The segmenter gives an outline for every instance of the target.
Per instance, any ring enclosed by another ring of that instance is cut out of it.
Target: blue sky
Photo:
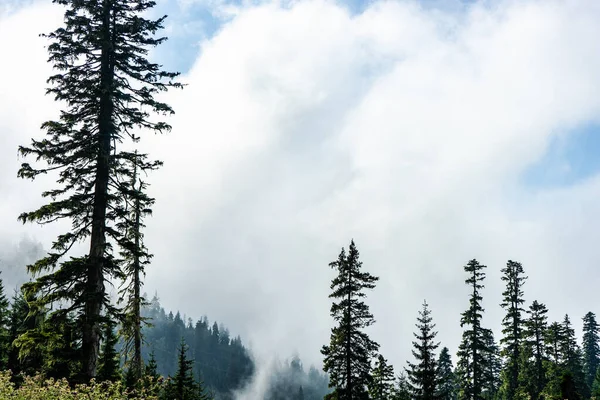
[[[600,124],[590,123],[574,129],[570,132],[560,132],[562,133],[571,133],[567,135],[558,135],[551,141],[543,158],[528,168],[524,175],[524,183],[534,188],[544,188],[565,186],[577,184],[597,174],[600,170]]]
[[[589,123],[569,131],[559,132],[549,144],[545,155],[529,167],[522,175],[522,183],[533,190],[573,185],[600,172],[600,124]],[[166,24],[169,38],[168,43],[157,50],[156,56],[166,68],[184,73],[190,69],[200,53],[202,41],[211,39],[231,18],[221,15],[218,6],[209,1],[193,1],[185,2],[174,0],[158,2],[155,11],[157,15],[169,14]],[[421,0],[422,8],[459,9],[476,0]],[[345,0],[337,2],[344,5],[353,15],[361,13],[373,0]],[[225,0],[222,4],[241,6],[242,0]],[[261,3],[261,0],[256,0],[252,3]]]

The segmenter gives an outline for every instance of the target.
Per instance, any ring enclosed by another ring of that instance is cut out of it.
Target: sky
[[[596,299],[600,260],[595,231],[600,224],[600,45],[600,3],[594,0],[402,1],[339,2],[324,0],[275,1],[163,0],[154,12],[170,14],[165,31],[171,40],[150,55],[168,68],[181,71],[185,89],[170,92],[163,98],[175,108],[171,134],[145,137],[141,147],[166,165],[148,178],[156,204],[146,232],[146,243],[155,257],[147,272],[146,291],[157,292],[164,306],[195,318],[204,315],[222,322],[249,344],[259,360],[298,353],[308,363],[321,364],[320,349],[330,339],[329,284],[335,273],[327,266],[354,238],[366,270],[381,278],[366,300],[377,321],[368,331],[398,370],[409,359],[415,321],[424,299],[430,304],[441,342],[454,353],[460,339],[459,314],[469,306],[463,266],[473,257],[488,266],[484,292],[485,324],[500,335],[501,270],[509,259],[522,262],[528,278],[524,289],[527,305],[535,299],[548,305],[550,320],[561,320],[567,312],[578,328],[586,311],[599,312]],[[50,176],[33,183],[17,179],[17,146],[41,135],[39,124],[58,115],[58,108],[43,92],[50,71],[41,34],[61,24],[61,8],[48,1],[0,1],[0,164],[0,254],[12,267],[48,246],[63,226],[22,226],[16,219],[19,213],[41,204],[40,192],[53,184]]]

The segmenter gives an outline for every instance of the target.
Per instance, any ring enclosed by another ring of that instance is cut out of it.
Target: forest
[[[45,138],[17,148],[23,161],[17,177],[32,180],[48,175],[55,178],[55,186],[40,193],[46,203],[17,217],[23,224],[69,224],[40,259],[23,267],[31,277],[10,297],[0,278],[0,399],[74,399],[232,400],[248,398],[243,393],[256,377],[258,368],[251,350],[225,326],[204,316],[196,320],[163,308],[157,295],[150,299],[144,292],[145,269],[153,267],[151,250],[145,246],[144,229],[156,200],[149,195],[145,177],[163,165],[141,150],[142,135],[171,131],[167,117],[176,111],[159,99],[162,92],[186,89],[177,72],[167,71],[149,59],[149,50],[165,43],[166,37],[156,36],[164,27],[166,16],[149,20],[146,13],[157,4],[151,0],[53,0],[65,9],[63,26],[43,35],[48,41],[48,60],[57,72],[48,78],[47,92],[61,108],[55,119],[42,123]],[[462,269],[470,295],[459,319],[463,338],[455,352],[437,340],[435,313],[425,301],[417,319],[413,338],[397,338],[412,345],[412,358],[396,369],[380,351],[380,344],[367,331],[376,321],[367,304],[367,292],[375,290],[380,277],[374,276],[364,267],[353,239],[328,266],[336,274],[330,284],[331,339],[321,347],[322,365],[306,367],[298,355],[279,362],[270,372],[262,400],[587,400],[600,398],[600,330],[594,311],[587,311],[582,321],[572,321],[567,314],[561,321],[549,321],[543,299],[525,302],[527,276],[521,263],[510,259],[502,269],[502,331],[494,332],[483,324],[486,266],[473,258]],[[582,324],[582,338],[575,335],[576,324]],[[119,288],[116,299],[108,293],[111,287]],[[83,252],[76,251],[82,243],[87,247]]]

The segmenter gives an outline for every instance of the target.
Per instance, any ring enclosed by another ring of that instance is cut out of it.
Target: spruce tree
[[[483,382],[483,375],[486,368],[484,355],[488,350],[485,343],[485,332],[481,325],[482,314],[484,310],[481,304],[482,300],[481,290],[485,287],[482,283],[485,278],[484,270],[486,266],[473,259],[463,268],[470,276],[465,282],[471,288],[471,294],[469,303],[469,307],[465,312],[461,314],[461,327],[467,327],[463,334],[458,353],[457,372],[460,387],[459,398],[466,400],[478,400],[482,399]]]
[[[589,389],[586,383],[583,367],[583,355],[576,339],[575,332],[568,315],[565,315],[563,322],[563,339],[561,347],[564,358],[563,361],[564,368],[566,369],[567,373],[571,375],[571,379],[576,390],[580,397],[585,398],[589,398]]]
[[[520,353],[523,340],[523,325],[524,327],[523,314],[525,311],[523,308],[524,301],[522,288],[526,279],[522,265],[509,259],[505,268],[501,271],[503,274],[502,279],[506,284],[506,288],[503,294],[503,300],[500,306],[506,310],[502,323],[503,328],[502,330],[503,336],[500,342],[503,345],[502,354],[506,360],[503,372],[503,398],[507,400],[513,400],[517,392],[519,385],[519,369],[521,361]]]
[[[595,314],[589,311],[583,318],[583,343],[584,365],[584,371],[586,379],[586,383],[589,388],[592,388],[600,362],[599,326],[596,320]]]
[[[426,301],[424,301],[422,310],[419,313],[416,326],[419,332],[413,334],[417,340],[413,342],[413,348],[412,353],[417,363],[408,362],[408,367],[406,370],[412,390],[414,400],[432,400],[436,398],[437,386],[436,372],[437,370],[437,364],[435,351],[439,346],[439,342],[434,341],[437,334],[434,330],[435,326],[432,322],[431,312]]]
[[[544,339],[547,334],[547,309],[545,305],[535,300],[530,306],[528,312],[528,317],[525,322],[524,337],[524,346],[528,354],[533,360],[526,359],[530,372],[524,380],[528,383],[528,394],[532,400],[539,400],[541,394],[547,382],[546,371],[546,351],[544,343]]]
[[[204,389],[198,383],[194,378],[193,369],[193,360],[187,359],[187,347],[182,337],[180,344],[177,362],[177,370],[174,376],[168,379],[163,396],[165,400],[205,400],[209,399],[208,395],[204,393]]]
[[[126,356],[129,380],[138,381],[142,376],[143,369],[142,352],[142,327],[148,320],[141,315],[141,309],[149,304],[141,292],[142,286],[142,278],[145,273],[145,268],[150,262],[152,256],[144,245],[142,230],[145,226],[142,221],[144,217],[151,214],[151,206],[155,200],[146,195],[147,184],[137,177],[137,152],[134,161],[134,173],[129,192],[125,198],[130,202],[129,206],[130,210],[118,225],[123,234],[121,245],[122,250],[121,254],[124,262],[124,271],[127,278],[125,285],[121,292],[119,303],[126,302],[122,314],[122,334],[124,341],[124,351]]]
[[[102,350],[99,359],[99,363],[97,377],[96,377],[98,381],[112,381],[114,382],[120,379],[119,363],[119,357],[115,348],[118,341],[118,338],[115,333],[114,323],[106,321],[103,335]]]
[[[483,362],[482,361],[483,370],[481,379],[482,385],[482,397],[487,400],[492,400],[496,399],[500,389],[501,383],[502,362],[500,349],[494,338],[493,331],[490,329],[483,329],[483,342],[485,346],[485,351],[481,354]]]
[[[362,263],[359,259],[359,252],[352,240],[347,255],[343,248],[337,260],[329,264],[338,274],[333,280],[331,286],[332,292],[329,297],[334,299],[330,312],[337,325],[331,331],[331,337],[330,344],[323,347],[321,351],[324,357],[324,371],[329,374],[330,385],[334,390],[327,398],[339,400],[357,400],[368,399],[367,387],[371,379],[371,359],[380,346],[362,330],[374,323],[374,319],[367,306],[362,300],[366,295],[365,290],[374,288],[378,278],[366,272],[362,272]]]
[[[9,302],[5,294],[3,281],[0,277],[0,371],[6,370],[8,366],[9,353],[11,348],[10,335],[10,313]]]
[[[454,369],[449,350],[447,347],[443,347],[440,353],[437,363],[436,378],[438,383],[436,397],[439,400],[457,400],[457,384]]]
[[[387,360],[380,354],[377,358],[372,373],[372,380],[369,385],[369,398],[372,400],[389,400],[393,394],[395,378],[393,366],[388,364]]]
[[[57,120],[45,122],[42,126],[48,136],[42,140],[33,140],[30,146],[20,146],[19,151],[22,156],[34,156],[39,166],[23,163],[18,173],[19,177],[32,179],[49,172],[58,174],[58,186],[41,194],[50,201],[35,211],[22,213],[19,218],[23,222],[51,223],[63,219],[70,221],[71,229],[58,236],[47,256],[27,268],[37,279],[26,285],[27,290],[38,295],[37,302],[41,304],[66,303],[67,308],[52,313],[77,312],[82,330],[82,372],[85,380],[96,376],[103,313],[115,314],[104,287],[108,280],[123,277],[119,261],[113,254],[112,245],[122,243],[123,235],[116,225],[126,214],[126,196],[133,173],[131,165],[134,158],[139,172],[156,169],[161,163],[148,160],[146,156],[122,150],[126,143],[137,143],[140,138],[133,133],[136,128],[158,132],[169,131],[170,125],[150,120],[150,112],[168,114],[173,112],[167,104],[154,100],[156,93],[178,85],[171,80],[178,74],[163,71],[159,65],[147,60],[148,49],[162,43],[166,38],[155,38],[154,34],[161,28],[165,17],[150,21],[143,16],[156,4],[153,0],[52,0],[66,8],[64,26],[44,36],[50,40],[49,61],[59,72],[49,78],[47,92],[66,105]],[[85,256],[66,258],[73,245],[88,239],[89,249]]]

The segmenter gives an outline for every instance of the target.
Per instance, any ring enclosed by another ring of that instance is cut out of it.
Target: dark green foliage
[[[46,91],[65,104],[58,120],[45,122],[42,126],[48,136],[43,140],[33,140],[29,147],[21,146],[18,151],[24,156],[32,156],[43,165],[36,167],[24,162],[18,173],[19,177],[32,179],[49,172],[58,173],[58,186],[41,194],[50,201],[39,209],[19,215],[20,221],[47,224],[64,218],[71,222],[71,229],[58,236],[47,256],[28,267],[38,277],[26,285],[27,290],[38,295],[39,306],[64,301],[68,308],[52,311],[58,313],[76,312],[82,329],[82,372],[86,379],[95,377],[101,333],[102,312],[115,314],[106,292],[105,283],[110,279],[123,277],[119,260],[114,257],[111,243],[126,245],[129,241],[117,225],[127,217],[127,205],[132,196],[129,184],[133,176],[132,159],[140,172],[157,168],[161,163],[147,160],[145,155],[139,155],[116,148],[126,142],[135,143],[140,139],[132,131],[137,128],[158,132],[169,131],[167,123],[151,121],[149,113],[173,113],[169,106],[153,99],[157,93],[178,85],[171,82],[178,74],[161,71],[161,67],[146,60],[148,49],[162,43],[165,39],[152,37],[162,26],[165,17],[152,21],[141,16],[156,4],[151,0],[53,0],[66,7],[64,26],[45,36],[52,42],[48,45],[49,61],[59,72],[47,79],[51,87]],[[65,259],[73,244],[89,239],[89,252],[86,256]]]
[[[438,333],[434,330],[435,326],[432,322],[431,312],[426,301],[425,301],[417,319],[418,323],[416,325],[418,332],[414,334],[417,341],[413,341],[413,348],[412,353],[417,363],[408,362],[408,367],[406,370],[411,388],[412,396],[415,400],[432,400],[436,398],[437,386],[437,363],[435,351],[439,346],[439,342],[433,341]]]
[[[562,375],[560,389],[561,387],[561,399],[566,400],[580,400],[581,396],[579,391],[577,387],[577,384],[573,375],[570,371],[568,371]]]
[[[11,345],[10,338],[10,317],[9,302],[4,291],[4,285],[2,280],[0,277],[0,370],[4,370],[7,369],[10,349]]]
[[[485,340],[485,332],[481,325],[481,321],[484,310],[481,304],[482,300],[481,290],[485,286],[481,283],[485,278],[484,270],[486,267],[473,258],[464,268],[469,275],[465,282],[470,287],[471,291],[469,303],[469,308],[465,312],[461,314],[461,327],[468,327],[463,332],[462,340],[459,346],[457,368],[457,374],[460,386],[459,397],[462,400],[478,400],[482,399],[483,382],[484,371],[486,370],[486,361],[484,356],[489,350],[486,345]]]
[[[177,370],[174,376],[169,379],[166,384],[163,395],[163,400],[207,400],[210,398],[205,392],[203,385],[195,380],[193,372],[193,360],[188,359],[186,354],[187,350],[187,346],[182,338],[179,348],[177,363]]]
[[[585,377],[583,369],[583,355],[575,337],[575,333],[568,315],[565,315],[563,322],[563,333],[562,352],[564,357],[563,361],[563,365],[570,377],[577,392],[580,397],[585,398],[589,398],[589,389],[585,381]]]
[[[595,379],[597,370],[600,365],[600,349],[599,326],[596,320],[595,314],[589,311],[583,318],[583,342],[584,366],[584,371],[587,387],[592,388]]]
[[[372,373],[372,380],[369,385],[369,395],[371,400],[387,400],[391,398],[394,392],[394,388],[395,376],[393,366],[388,364],[387,360],[380,354],[379,354],[376,360]]]
[[[513,400],[519,388],[519,369],[521,361],[520,353],[523,339],[523,330],[524,326],[523,315],[525,311],[523,308],[524,301],[522,288],[526,279],[522,265],[509,259],[505,268],[502,269],[503,275],[501,279],[506,283],[506,288],[503,294],[503,300],[500,306],[506,310],[506,314],[502,322],[503,329],[502,330],[503,336],[500,342],[503,346],[502,353],[506,361],[504,367],[503,374],[503,398],[507,400]]]
[[[374,323],[374,319],[367,306],[362,300],[366,295],[365,290],[374,288],[378,278],[366,272],[362,272],[362,263],[359,259],[359,253],[353,240],[351,242],[347,256],[343,248],[337,260],[329,264],[337,273],[331,284],[332,293],[328,296],[334,300],[330,312],[337,325],[331,330],[330,344],[323,347],[321,351],[324,357],[324,371],[328,373],[330,378],[330,385],[335,391],[327,397],[338,400],[357,400],[368,399],[367,387],[371,379],[370,371],[371,367],[371,359],[380,346],[370,338],[363,330]]]
[[[594,381],[591,387],[591,398],[596,399],[600,399],[600,369],[599,367],[596,373]]]
[[[128,381],[139,380],[142,376],[143,365],[142,354],[142,327],[147,321],[141,316],[142,308],[149,304],[142,293],[142,279],[145,274],[145,268],[150,262],[152,256],[144,245],[142,230],[145,226],[142,221],[144,217],[151,214],[151,209],[154,199],[149,197],[145,193],[147,186],[137,175],[137,165],[138,161],[136,156],[133,162],[134,166],[134,172],[129,193],[128,194],[130,210],[126,217],[117,226],[123,233],[123,239],[121,243],[121,256],[123,260],[123,267],[126,279],[120,293],[119,303],[125,303],[122,313],[122,327],[121,331],[124,342],[124,352],[126,361]]]
[[[106,321],[103,335],[102,350],[99,359],[98,372],[96,378],[99,381],[110,381],[114,382],[120,379],[119,357],[116,350],[116,346],[118,339],[115,333],[115,328],[114,323]]]
[[[201,376],[207,388],[213,391],[218,398],[227,400],[233,398],[232,392],[242,388],[250,379],[254,373],[255,367],[248,350],[244,346],[239,336],[229,340],[228,330],[223,327],[214,329],[205,317],[199,320],[195,325],[185,324],[179,313],[175,314],[166,312],[160,305],[158,299],[155,295],[149,305],[142,309],[142,315],[149,320],[150,324],[143,327],[144,341],[142,352],[143,359],[149,363],[151,351],[156,359],[156,371],[161,376],[173,375],[177,368],[176,364],[180,341],[182,336],[189,345],[190,355],[194,360],[194,376]],[[304,386],[306,396],[308,387]]]
[[[458,387],[449,349],[447,347],[443,347],[438,358],[436,374],[437,386],[436,398],[439,400],[456,400]]]
[[[482,397],[487,400],[492,400],[497,398],[500,389],[501,383],[502,362],[500,349],[494,338],[492,329],[483,329],[483,335],[484,339],[485,351],[481,353],[483,370],[481,379],[482,385]]]
[[[547,334],[547,310],[546,306],[536,300],[532,303],[527,312],[529,316],[525,322],[523,351],[525,354],[522,358],[522,371],[520,380],[526,388],[526,392],[532,400],[539,400],[541,394],[547,382],[546,373],[546,349],[544,343],[544,339]]]

